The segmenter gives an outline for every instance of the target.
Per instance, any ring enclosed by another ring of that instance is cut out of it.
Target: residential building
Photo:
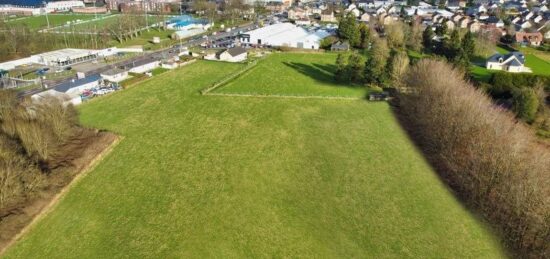
[[[121,69],[117,68],[113,68],[100,74],[103,79],[110,82],[114,82],[117,83],[122,81],[128,78],[129,76],[128,71],[126,70]]]
[[[215,54],[216,59],[221,61],[232,62],[241,62],[246,60],[247,58],[247,52],[245,48],[241,47],[234,47],[219,52]]]
[[[321,21],[324,22],[328,22],[332,23],[337,22],[337,20],[334,14],[334,11],[330,9],[327,9],[321,12]]]
[[[516,32],[515,36],[515,40],[518,44],[525,45],[540,46],[544,39],[542,33],[540,32],[535,32],[531,33],[525,32]]]
[[[347,42],[341,42],[340,41],[333,43],[331,46],[331,51],[349,51],[350,47],[349,43]]]
[[[492,56],[487,60],[486,64],[486,68],[492,70],[499,70],[516,73],[523,72],[531,72],[530,69],[524,66],[525,62],[525,57],[522,53],[518,52],[512,52],[504,55],[502,54],[496,54]]]

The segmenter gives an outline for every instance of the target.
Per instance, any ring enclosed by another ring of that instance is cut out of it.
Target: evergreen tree
[[[358,28],[355,16],[351,13],[348,13],[348,14],[342,17],[339,22],[338,33],[338,35],[341,39],[346,40],[353,46],[357,46],[359,44],[360,36],[359,28]]]
[[[443,36],[447,34],[448,28],[448,27],[446,23],[446,19],[445,21],[438,26],[437,26],[436,30],[436,34],[439,36]]]
[[[461,48],[460,47],[457,53],[454,57],[452,61],[455,66],[463,70],[463,71],[467,73],[468,72],[469,64],[470,64],[468,54]]]
[[[447,58],[449,60],[454,60],[455,58],[458,54],[461,49],[461,43],[460,36],[458,30],[453,30],[451,33],[450,38],[444,40],[444,53],[443,53]]]
[[[349,81],[349,77],[347,69],[348,61],[347,55],[341,53],[337,55],[336,64],[335,80],[338,82],[347,82]]]
[[[348,69],[349,73],[350,81],[354,83],[362,83],[364,79],[365,64],[365,60],[363,56],[355,52],[349,56],[348,63]]]
[[[434,33],[431,26],[428,25],[424,31],[422,35],[422,38],[424,50],[426,52],[431,52],[433,47],[433,41]]]
[[[475,41],[473,33],[472,33],[469,31],[468,31],[462,40],[462,48],[469,59],[471,59],[475,54]]]
[[[514,92],[514,97],[513,108],[518,118],[522,119],[528,123],[532,123],[535,119],[539,104],[539,101],[536,94],[534,90],[530,88],[524,87]]]
[[[368,49],[369,46],[371,41],[370,29],[365,23],[361,23],[359,26],[360,38],[360,42],[358,47],[362,49]]]
[[[376,83],[383,84],[387,79],[387,68],[388,59],[390,55],[390,50],[385,39],[376,39],[373,43],[370,53],[370,55],[366,65],[365,74],[366,74],[365,78],[367,82],[372,83]]]

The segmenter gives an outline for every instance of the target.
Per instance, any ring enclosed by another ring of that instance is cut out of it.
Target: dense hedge
[[[508,94],[514,91],[524,87],[533,87],[539,85],[543,85],[544,89],[550,90],[550,76],[535,75],[531,74],[523,73],[510,73],[500,72],[498,73],[494,73],[491,77],[489,83],[491,85],[488,90],[491,94],[496,96],[501,95],[508,93]]]
[[[444,62],[431,60],[422,60],[410,70],[405,78],[406,85],[412,90],[399,96],[401,117],[427,156],[443,177],[463,198],[470,206],[478,211],[497,228],[517,256],[533,258],[548,258],[550,254],[550,149],[538,143],[533,133],[522,124],[517,122],[511,114],[495,106],[488,96],[465,81],[463,75]],[[533,77],[521,76],[524,81],[521,86]],[[497,76],[495,80],[502,82],[503,77]]]

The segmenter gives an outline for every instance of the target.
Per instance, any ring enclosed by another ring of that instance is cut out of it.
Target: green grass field
[[[56,31],[79,32],[87,32],[100,31],[109,26],[110,26],[118,21],[117,16],[118,15],[109,15],[107,16],[106,16],[102,19],[95,20],[63,27],[56,28]]]
[[[526,59],[526,66],[532,69],[533,73],[536,74],[542,75],[546,75],[550,76],[550,63],[532,54],[527,54],[525,55]]]
[[[93,100],[80,108],[82,122],[88,126],[112,131],[124,137],[119,145],[99,165],[72,188],[58,206],[7,252],[6,258],[200,258],[208,257],[237,258],[251,257],[394,258],[502,258],[504,254],[496,238],[454,198],[410,141],[395,119],[388,103],[371,103],[360,100],[328,100],[200,96],[200,90],[240,69],[244,65],[219,62],[199,61],[191,65],[160,75],[129,89]],[[264,75],[274,85],[293,83],[292,77],[301,73],[292,68],[270,70],[263,66]],[[281,86],[276,93],[303,94],[312,87],[299,89]],[[319,88],[337,87],[320,80]],[[288,54],[287,60],[297,62],[296,54]],[[273,56],[283,61],[285,56]]]
[[[95,18],[95,15],[91,14],[49,14],[47,18],[45,15],[27,17],[23,19],[14,20],[12,21],[8,21],[8,23],[15,24],[24,24],[28,26],[32,30],[38,30],[47,28],[47,19],[48,19],[50,24],[50,28],[58,26],[64,25],[68,22],[72,22],[78,20],[83,20],[81,21],[89,20]]]
[[[365,87],[352,87],[335,82],[333,76],[337,54],[332,53],[328,54],[300,53],[274,53],[259,62],[257,66],[226,85],[216,90],[219,93],[270,95],[314,96],[333,96],[356,97],[362,97],[366,95],[366,91]]]

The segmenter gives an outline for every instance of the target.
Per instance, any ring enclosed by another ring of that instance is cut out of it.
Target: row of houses
[[[392,1],[357,0],[353,3],[345,4],[344,9],[340,6],[330,5],[323,1],[314,1],[300,4],[296,7],[288,9],[287,13],[289,19],[293,20],[298,24],[308,24],[308,20],[316,18],[323,22],[336,22],[342,8],[345,13],[352,13],[359,21],[366,22],[374,21],[380,24],[387,25],[397,21],[412,17],[420,22],[425,26],[429,25],[435,27],[444,25],[450,29],[460,28],[469,30],[474,33],[488,31],[500,36],[508,34],[512,36],[519,32],[517,39],[523,44],[539,45],[544,38],[550,39],[550,13],[547,0],[535,0],[528,3],[524,0],[500,1],[474,0],[473,6],[466,8],[466,1],[460,0],[443,0],[445,9],[422,1],[415,5],[407,6],[407,1]],[[510,15],[513,19],[504,21],[498,16],[501,12]],[[511,5],[517,8],[511,9]],[[507,27],[507,23],[512,24]]]

